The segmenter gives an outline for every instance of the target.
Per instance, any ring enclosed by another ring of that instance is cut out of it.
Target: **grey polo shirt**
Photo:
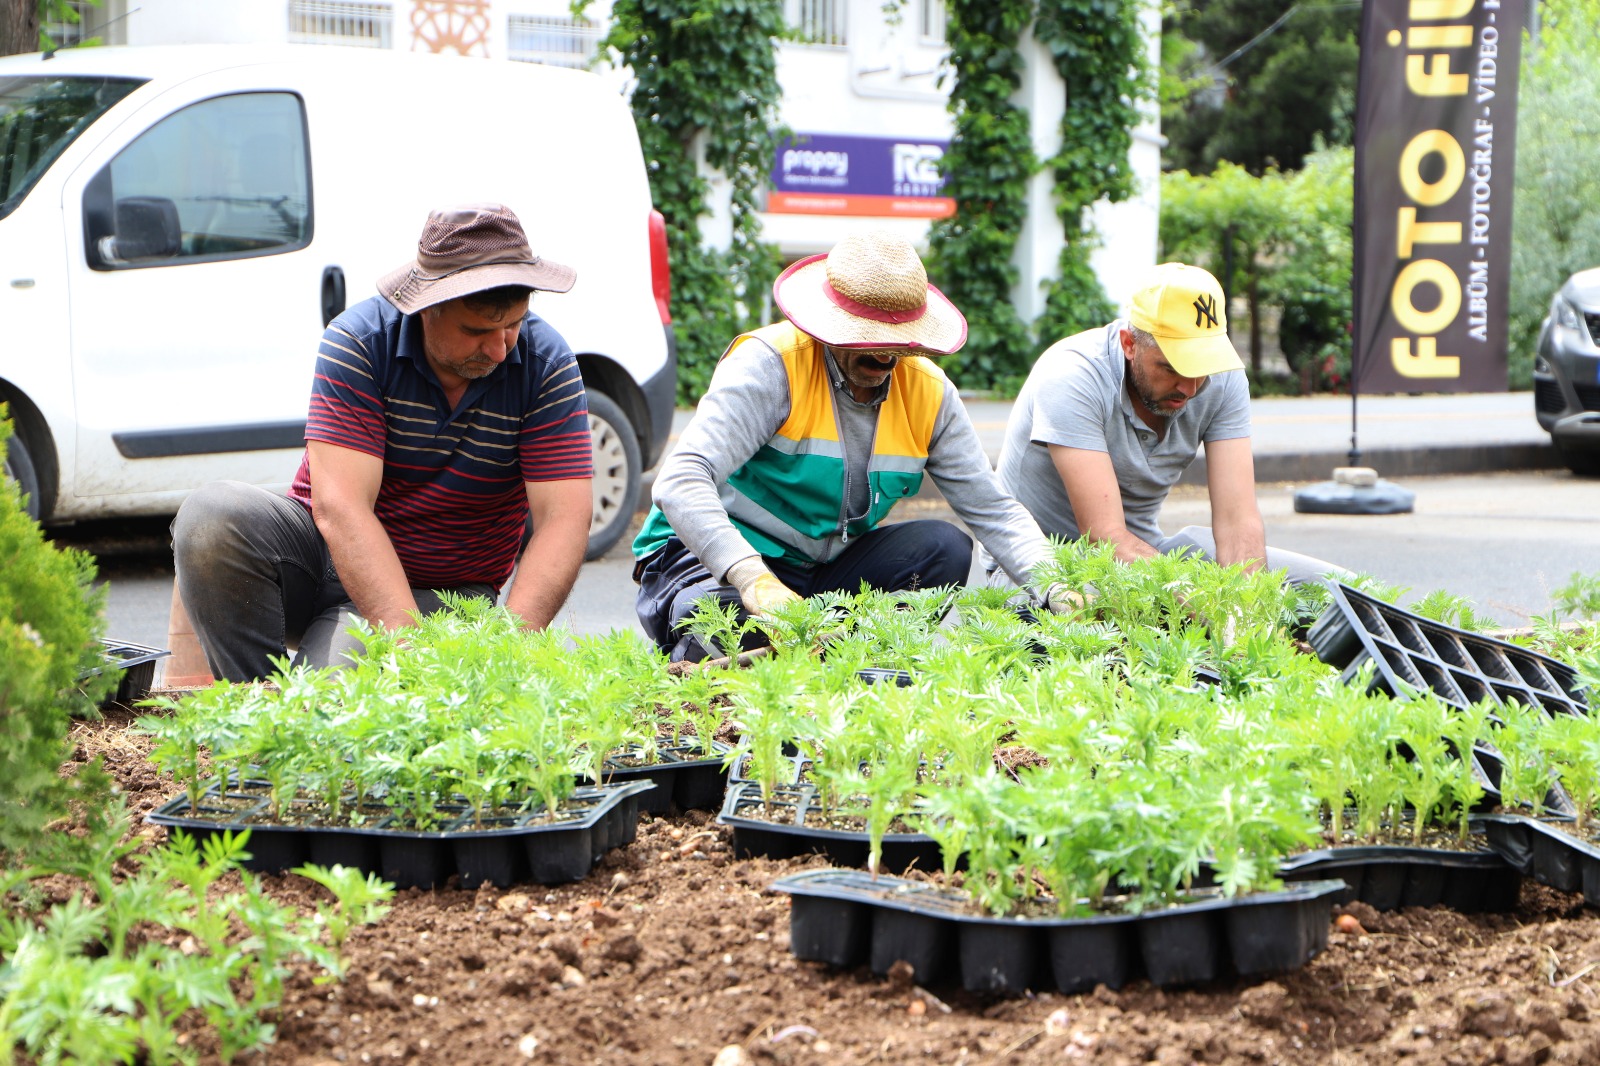
[[[1125,360],[1118,333],[1127,323],[1120,321],[1058,341],[1039,357],[1014,404],[997,465],[997,477],[1003,489],[1019,500],[1047,534],[1073,539],[1080,534],[1065,488],[1048,452],[1048,444],[1109,453],[1119,483],[1127,530],[1153,546],[1164,538],[1156,519],[1166,496],[1205,442],[1250,437],[1248,382],[1242,369],[1211,376],[1200,392],[1169,420],[1165,434],[1160,437],[1137,416],[1124,386]]]

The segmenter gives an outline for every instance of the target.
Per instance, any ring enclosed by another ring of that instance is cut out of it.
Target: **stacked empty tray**
[[[1587,705],[1571,667],[1510,643],[1461,630],[1417,615],[1340,584],[1331,585],[1333,603],[1309,630],[1307,639],[1322,661],[1341,669],[1344,682],[1352,683],[1369,661],[1375,666],[1368,687],[1402,698],[1410,691],[1430,690],[1445,704],[1464,709],[1485,699],[1502,707],[1514,701],[1553,714],[1587,714]],[[1473,756],[1490,807],[1498,802],[1501,756],[1490,744],[1480,743]],[[1572,813],[1572,801],[1561,786],[1553,782],[1544,807],[1555,814]]]
[[[1342,585],[1332,585],[1333,603],[1310,629],[1307,639],[1322,661],[1341,669],[1347,684],[1369,660],[1375,665],[1371,686],[1401,697],[1408,689],[1433,691],[1444,703],[1464,709],[1487,698],[1502,706],[1514,700],[1555,714],[1586,713],[1587,707],[1572,669],[1557,661],[1503,641],[1474,634],[1421,617]]]

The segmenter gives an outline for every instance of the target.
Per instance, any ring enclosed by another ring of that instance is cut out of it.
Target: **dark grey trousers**
[[[360,640],[345,630],[359,617],[336,572],[327,547],[309,512],[294,500],[242,482],[220,481],[203,486],[185,500],[171,526],[177,582],[183,604],[215,678],[245,682],[272,675],[272,657],[285,656],[295,647],[294,664],[316,666],[345,665],[363,649]],[[444,609],[437,590],[412,588],[422,614]],[[450,589],[464,595],[496,598],[499,591],[485,582]]]

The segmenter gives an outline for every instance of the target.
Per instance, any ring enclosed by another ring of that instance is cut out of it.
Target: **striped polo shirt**
[[[374,297],[343,312],[327,327],[319,349],[305,437],[381,457],[385,466],[375,509],[413,588],[447,588],[478,581],[501,587],[515,566],[528,513],[525,483],[591,477],[592,452],[583,382],[570,348],[555,330],[531,312],[524,320],[516,347],[493,372],[470,383],[453,410],[424,354],[421,315],[404,315],[383,297]],[[313,496],[308,457],[304,457],[288,495],[310,509]]]

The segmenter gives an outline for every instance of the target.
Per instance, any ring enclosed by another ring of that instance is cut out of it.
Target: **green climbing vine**
[[[968,345],[945,368],[960,380],[986,388],[1025,373],[1034,353],[1031,333],[1011,302],[1011,291],[1019,276],[1011,257],[1026,220],[1026,186],[1037,168],[1026,113],[1011,102],[1020,84],[1023,62],[1017,43],[1033,17],[1033,0],[947,0],[946,37],[956,75],[949,103],[956,131],[944,158],[945,194],[958,202],[955,215],[934,223],[930,235],[930,274],[968,319]]]
[[[1040,0],[1033,34],[1051,53],[1066,88],[1066,106],[1061,125],[1062,148],[1050,162],[1055,182],[1055,197],[1066,235],[1058,263],[1058,275],[1049,289],[1045,311],[1036,326],[1042,345],[1110,320],[1117,313],[1090,265],[1089,256],[1101,241],[1088,212],[1097,201],[1122,202],[1137,191],[1129,160],[1133,129],[1140,123],[1139,102],[1152,93],[1139,18],[1140,0]]]
[[[1116,312],[1091,268],[1088,257],[1100,241],[1087,211],[1097,200],[1121,201],[1136,191],[1127,157],[1140,101],[1149,92],[1137,0],[947,0],[947,38],[956,75],[950,101],[956,132],[945,158],[946,194],[957,200],[957,214],[933,226],[931,272],[969,319],[969,343],[950,369],[971,385],[1006,387],[1026,375],[1039,345],[1110,319]],[[1032,151],[1027,113],[1013,103],[1024,63],[1017,44],[1029,27],[1051,54],[1067,88],[1061,150],[1050,160],[1057,206],[1066,230],[1057,276],[1048,294],[1046,311],[1035,325],[1039,340],[1018,315],[1010,297],[1019,275],[1011,259],[1026,217],[1027,184],[1040,165]]]
[[[781,0],[616,0],[603,46],[617,54],[636,80],[631,104],[649,171],[653,199],[667,226],[679,360],[678,402],[692,405],[704,391],[719,356],[735,334],[756,325],[780,262],[776,250],[761,241],[756,202],[781,132],[776,111],[781,92],[777,81],[773,40],[786,34]],[[704,163],[726,175],[731,186],[732,242],[725,252],[704,247],[699,220],[708,214],[709,184],[697,167],[696,152],[703,152]],[[577,0],[578,14],[589,0]]]

